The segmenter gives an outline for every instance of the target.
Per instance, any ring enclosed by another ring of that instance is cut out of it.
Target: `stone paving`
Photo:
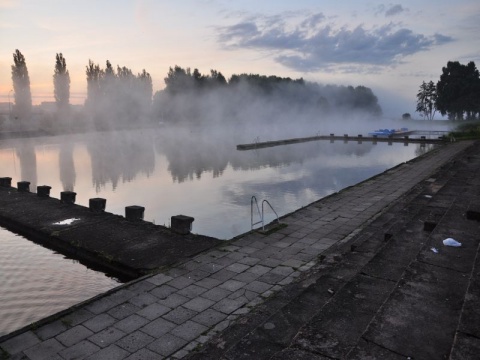
[[[270,234],[250,233],[191,259],[164,272],[132,282],[106,295],[85,303],[68,314],[40,326],[32,327],[0,343],[0,358],[37,360],[42,359],[181,359],[227,327],[238,318],[314,266],[319,256],[331,246],[349,240],[378,215],[418,183],[428,178],[433,172],[469,146],[472,142],[459,142],[437,149],[423,157],[389,170],[381,175],[314,203],[281,219],[286,226]]]

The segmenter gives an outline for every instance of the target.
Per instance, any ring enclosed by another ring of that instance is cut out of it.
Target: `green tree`
[[[468,119],[475,119],[480,113],[480,76],[474,62],[470,62],[466,65],[461,64],[457,61],[449,61],[446,67],[442,67],[442,72],[440,79],[437,83],[437,95],[436,106],[442,115],[448,114],[448,117],[453,120],[463,120],[465,114]]]
[[[69,73],[66,67],[66,61],[62,53],[56,53],[56,61],[53,78],[54,84],[54,95],[57,107],[57,109],[62,110],[67,109],[69,105],[70,91],[70,78]]]
[[[104,76],[104,71],[100,68],[99,64],[95,64],[91,59],[86,67],[87,87],[87,97],[85,102],[85,106],[91,111],[95,111],[98,106],[99,102],[101,98],[101,82]]]
[[[193,74],[192,76],[190,68],[184,69],[176,65],[174,68],[170,67],[167,76],[164,80],[166,85],[166,91],[171,94],[178,94],[187,92],[193,90],[195,84]]]
[[[437,92],[435,84],[431,80],[429,83],[425,83],[425,81],[423,81],[417,94],[417,103],[416,112],[419,112],[422,116],[428,120],[433,120],[436,110]]]
[[[23,119],[29,116],[32,110],[32,99],[30,87],[30,81],[27,67],[24,55],[23,55],[17,48],[13,54],[14,65],[12,65],[12,77],[15,103],[13,107],[13,112],[16,117]]]

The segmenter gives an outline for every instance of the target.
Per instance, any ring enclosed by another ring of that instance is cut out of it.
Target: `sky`
[[[416,94],[422,81],[438,81],[443,67],[450,61],[480,63],[480,0],[421,0],[396,2],[380,1],[300,0],[168,0],[0,0],[0,102],[13,101],[11,70],[14,49],[19,49],[26,58],[34,104],[53,100],[53,75],[56,53],[62,53],[66,60],[71,80],[71,103],[83,105],[87,88],[85,68],[90,59],[104,67],[107,59],[115,66],[125,66],[138,74],[144,69],[152,75],[154,92],[165,88],[164,79],[170,67],[197,68],[203,74],[209,74],[211,68],[220,71],[227,79],[233,74],[250,73],[303,79],[324,84],[369,86],[377,96],[386,116],[399,117],[406,112],[415,114]]]

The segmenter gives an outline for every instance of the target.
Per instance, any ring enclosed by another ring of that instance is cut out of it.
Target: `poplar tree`
[[[68,108],[69,104],[70,92],[70,78],[69,73],[66,67],[66,61],[62,53],[56,53],[56,61],[54,73],[53,77],[54,85],[54,93],[57,109],[62,110]]]
[[[32,108],[32,99],[30,87],[30,81],[25,59],[22,53],[17,48],[13,54],[14,65],[12,65],[12,77],[15,103],[13,109],[14,115],[22,119],[27,117],[31,114]]]

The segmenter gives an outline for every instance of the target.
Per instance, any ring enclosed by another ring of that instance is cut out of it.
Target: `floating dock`
[[[444,143],[446,140],[442,137],[435,139],[428,139],[424,136],[417,138],[410,137],[409,135],[418,133],[418,131],[411,131],[407,133],[404,132],[400,135],[393,134],[387,137],[383,136],[364,136],[360,134],[355,136],[351,136],[347,134],[340,136],[332,134],[328,135],[320,135],[309,137],[294,138],[288,139],[242,144],[237,145],[237,150],[248,150],[264,148],[299,143],[324,140],[329,140],[332,142],[341,140],[345,142],[354,141],[358,143],[367,142],[371,142],[375,144],[379,142],[385,142],[390,144],[395,143],[403,143],[408,145],[409,143],[430,144],[435,144]]]

